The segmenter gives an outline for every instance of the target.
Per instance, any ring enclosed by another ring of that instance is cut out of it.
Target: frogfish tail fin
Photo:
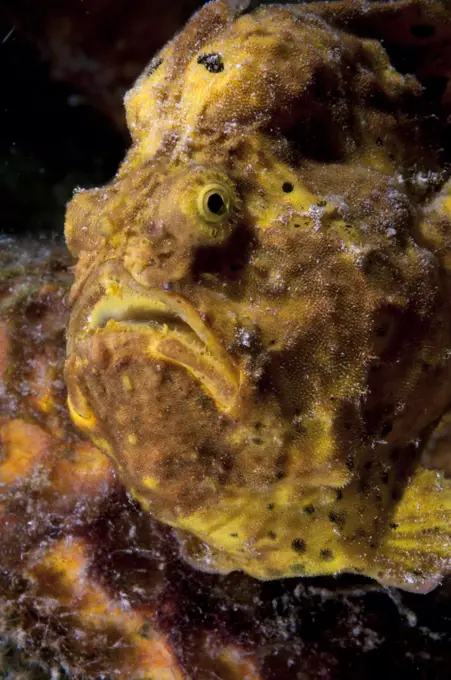
[[[436,587],[447,573],[451,571],[451,481],[444,478],[443,471],[429,470],[420,466],[407,485],[400,501],[397,506],[388,529],[381,542],[372,570],[372,576],[383,584],[395,586],[418,593],[426,593]]]

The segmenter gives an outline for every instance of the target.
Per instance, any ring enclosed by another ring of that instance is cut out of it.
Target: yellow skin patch
[[[306,6],[267,7],[238,17],[222,0],[207,4],[176,39],[161,51],[125,98],[133,146],[110,186],[78,193],[68,207],[65,233],[70,250],[79,258],[73,290],[66,372],[73,421],[113,458],[124,483],[148,511],[179,530],[182,555],[200,569],[225,572],[239,568],[260,579],[357,571],[414,590],[431,589],[450,566],[451,486],[440,472],[423,469],[419,458],[429,435],[451,404],[450,190],[443,172],[435,196],[414,184],[414,174],[440,173],[439,140],[433,139],[421,115],[421,88],[415,78],[398,74],[378,41],[359,38],[344,28],[347,3],[335,3],[337,14],[329,16],[324,2]],[[424,11],[451,20],[439,3],[429,3]],[[393,12],[392,4],[382,4],[374,13]]]

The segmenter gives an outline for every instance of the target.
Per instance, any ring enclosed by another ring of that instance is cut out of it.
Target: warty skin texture
[[[156,57],[126,97],[127,118],[134,144],[110,186],[77,193],[67,210],[66,235],[69,248],[78,258],[69,327],[66,375],[72,419],[113,459],[125,485],[152,515],[178,529],[183,557],[201,569],[224,572],[241,569],[258,578],[357,572],[422,592],[436,585],[449,566],[450,485],[441,471],[425,469],[420,462],[421,448],[451,403],[450,192],[442,166],[437,126],[431,126],[418,80],[395,71],[380,43],[343,31],[344,16],[353,17],[352,3],[336,3],[338,28],[321,3],[292,7],[272,6],[239,16],[222,0],[205,5],[179,36]],[[434,18],[450,19],[441,3],[408,3]],[[418,188],[422,176],[435,177],[434,187]],[[378,17],[393,10],[381,2]]]

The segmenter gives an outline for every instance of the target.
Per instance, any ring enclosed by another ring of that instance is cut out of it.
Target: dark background
[[[37,234],[62,231],[65,205],[76,186],[86,187],[102,184],[114,174],[129,142],[122,107],[122,96],[155,52],[182,27],[194,9],[203,4],[198,0],[140,0],[132,2],[128,0],[3,0],[0,4],[0,63],[1,85],[0,122],[0,232]]]

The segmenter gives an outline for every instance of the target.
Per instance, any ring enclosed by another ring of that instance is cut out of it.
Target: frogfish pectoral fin
[[[377,556],[367,573],[383,584],[390,585],[418,593],[427,593],[439,585],[444,576],[451,571],[451,481],[444,478],[443,472],[426,469],[420,466],[408,484],[395,512],[388,530],[377,552]]]

